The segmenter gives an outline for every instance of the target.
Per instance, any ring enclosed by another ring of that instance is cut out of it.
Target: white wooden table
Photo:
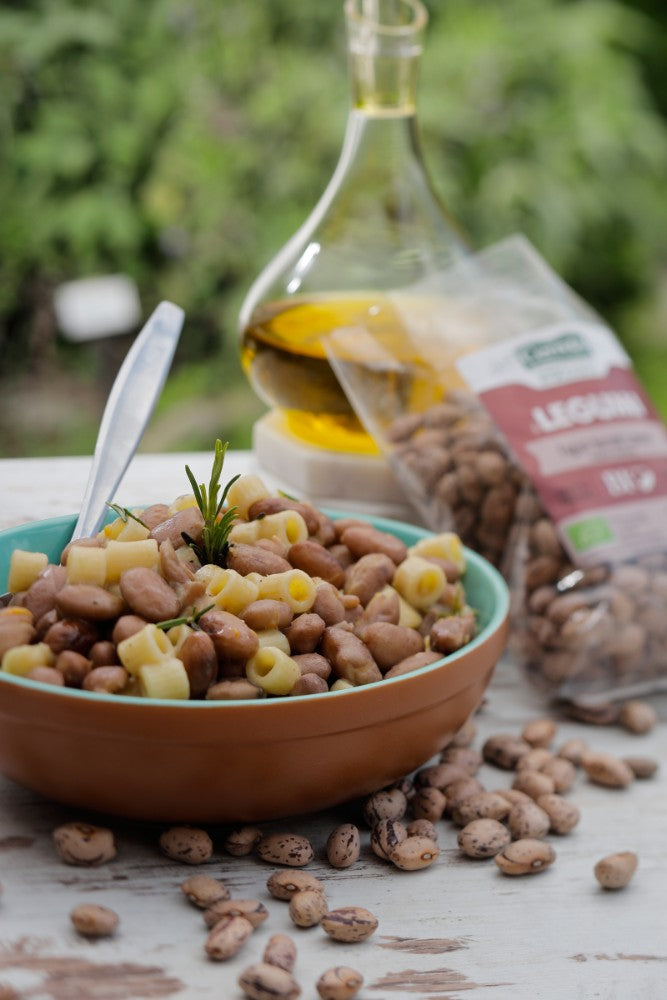
[[[326,967],[344,963],[360,970],[365,980],[359,999],[470,1000],[663,1000],[667,995],[667,743],[664,701],[655,701],[663,720],[650,734],[636,737],[616,727],[600,728],[559,720],[558,742],[582,735],[594,749],[656,756],[663,764],[662,772],[623,791],[606,791],[580,777],[569,795],[582,809],[582,822],[570,836],[550,838],[557,852],[556,864],[543,874],[514,879],[501,875],[492,861],[465,860],[456,847],[456,830],[448,820],[439,824],[441,854],[431,869],[403,874],[371,854],[365,829],[362,859],[346,871],[330,869],[322,856],[327,835],[337,822],[359,821],[358,804],[290,821],[265,824],[266,830],[294,830],[310,836],[317,854],[309,869],[325,880],[330,906],[361,904],[379,916],[378,932],[362,945],[336,945],[318,928],[300,931],[290,923],[286,905],[269,897],[265,882],[272,869],[254,857],[235,860],[222,851],[223,830],[209,829],[217,849],[206,871],[226,879],[234,896],[261,898],[271,915],[238,956],[226,963],[211,963],[204,954],[205,929],[201,915],[184,900],[178,885],[195,870],[172,863],[158,852],[158,827],[105,820],[115,832],[120,851],[115,862],[98,869],[66,867],[55,856],[50,833],[57,824],[72,819],[94,819],[46,801],[0,777],[0,983],[13,985],[20,996],[43,1000],[124,1000],[128,998],[193,997],[240,1000],[236,977],[246,965],[259,959],[269,934],[282,930],[294,936],[299,952],[296,971],[305,998],[316,997],[314,982]],[[89,468],[89,459],[0,460],[0,527],[77,510]],[[476,747],[493,732],[518,732],[527,720],[546,714],[546,705],[508,660],[499,664],[477,723]],[[188,489],[183,469],[186,461],[198,477],[207,479],[211,456],[199,455],[139,455],[129,470],[115,498],[125,506],[172,498]],[[82,901],[104,903],[120,914],[117,936],[94,943],[78,938],[69,924],[69,910]],[[607,853],[629,849],[639,853],[639,870],[629,888],[619,892],[601,891],[593,876],[594,862]],[[488,788],[509,787],[512,775],[485,766],[479,774]],[[254,468],[250,453],[234,453],[227,458],[230,473]]]

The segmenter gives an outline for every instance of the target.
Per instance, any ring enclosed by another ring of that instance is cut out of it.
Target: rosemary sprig
[[[228,548],[228,537],[238,509],[234,505],[223,512],[223,508],[229,489],[240,475],[234,476],[226,485],[219,496],[221,487],[220,480],[228,443],[222,444],[221,439],[216,439],[214,459],[208,488],[203,484],[198,484],[190,468],[186,465],[185,470],[193,490],[196,501],[204,520],[201,542],[196,542],[188,536],[184,535],[186,542],[193,550],[202,564],[214,564],[225,567]]]
[[[166,631],[174,627],[182,625],[190,625],[196,627],[201,617],[216,605],[213,603],[197,611],[193,610],[192,615],[166,620],[156,623],[156,627]]]
[[[148,526],[136,515],[126,508],[114,503],[107,502],[106,506],[113,510],[123,522],[127,523],[128,519],[132,519],[136,521],[144,527]]]

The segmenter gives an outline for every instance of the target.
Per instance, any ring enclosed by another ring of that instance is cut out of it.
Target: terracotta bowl
[[[478,611],[479,631],[474,640],[461,650],[412,673],[355,689],[298,697],[227,703],[198,701],[179,702],[106,695],[55,687],[0,672],[0,771],[8,778],[52,799],[76,807],[142,820],[176,822],[233,822],[266,820],[318,810],[367,794],[406,775],[443,749],[478,705],[505,645],[509,597],[504,580],[486,560],[466,549],[467,565],[464,581],[469,604]],[[32,523],[0,533],[0,591],[5,589],[10,555],[15,547],[44,552],[55,562],[74,529],[75,517],[62,517]],[[387,519],[372,519],[378,529],[391,531],[409,545],[429,533],[412,526]]]

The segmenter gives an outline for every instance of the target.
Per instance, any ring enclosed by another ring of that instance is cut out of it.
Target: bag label
[[[632,370],[632,362],[610,329],[601,324],[574,321],[559,324],[513,338],[462,357],[458,363],[459,370],[504,435],[512,453],[532,481],[546,511],[557,526],[563,544],[575,565],[622,561],[654,550],[664,537],[667,524],[667,430]]]

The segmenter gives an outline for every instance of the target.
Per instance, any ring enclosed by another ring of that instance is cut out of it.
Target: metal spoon
[[[184,321],[184,310],[170,302],[164,301],[159,304],[135,339],[123,362],[114,382],[107,401],[100,425],[91,468],[79,516],[72,535],[72,539],[93,535],[98,531],[105,516],[107,502],[111,499],[139,444],[165,382]],[[0,596],[0,606],[6,604],[12,595],[8,593]]]

